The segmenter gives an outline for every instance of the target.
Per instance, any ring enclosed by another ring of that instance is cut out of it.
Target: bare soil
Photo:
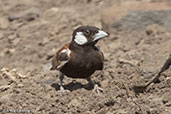
[[[71,35],[74,29],[82,25],[93,25],[101,28],[101,14],[102,10],[118,2],[118,0],[0,0],[0,66],[1,70],[0,75],[0,113],[4,113],[13,112],[18,113],[22,111],[26,113],[39,114],[123,114],[171,114],[171,69],[169,69],[160,76],[160,82],[149,86],[143,93],[135,93],[132,87],[135,85],[143,85],[151,80],[156,75],[171,52],[171,31],[157,25],[152,25],[143,30],[135,31],[126,31],[120,30],[111,32],[109,37],[101,41],[97,44],[103,52],[105,57],[105,61],[104,70],[95,73],[92,77],[104,89],[103,93],[97,94],[93,93],[92,90],[87,89],[87,81],[79,79],[74,80],[66,77],[64,81],[65,88],[70,90],[72,92],[61,95],[58,91],[59,87],[58,71],[48,71],[51,60],[51,58],[60,47],[64,44],[70,42]]]

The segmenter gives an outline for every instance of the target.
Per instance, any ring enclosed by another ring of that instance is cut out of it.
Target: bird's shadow
[[[69,83],[65,85],[63,85],[64,88],[70,91],[75,91],[75,90],[83,88],[87,90],[91,90],[94,88],[88,84],[80,84],[82,83],[72,81],[72,82]],[[60,89],[60,85],[57,83],[52,83],[51,86],[57,90],[55,91],[59,91]]]

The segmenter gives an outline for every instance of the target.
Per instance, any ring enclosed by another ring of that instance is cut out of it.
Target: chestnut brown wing
[[[67,44],[59,50],[53,58],[52,61],[52,66],[50,70],[59,70],[69,61],[71,52],[68,47],[70,46]]]

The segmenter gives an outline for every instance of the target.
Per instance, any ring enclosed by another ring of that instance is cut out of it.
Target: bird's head
[[[98,28],[94,26],[82,26],[74,30],[72,37],[72,41],[76,43],[76,44],[81,46],[88,45],[94,45],[100,40],[108,36],[108,33],[107,33],[102,30],[101,30]]]

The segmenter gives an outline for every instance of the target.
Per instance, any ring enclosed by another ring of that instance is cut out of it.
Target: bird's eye
[[[87,29],[84,33],[86,34],[84,35],[89,35],[90,33],[89,29],[88,31]]]

